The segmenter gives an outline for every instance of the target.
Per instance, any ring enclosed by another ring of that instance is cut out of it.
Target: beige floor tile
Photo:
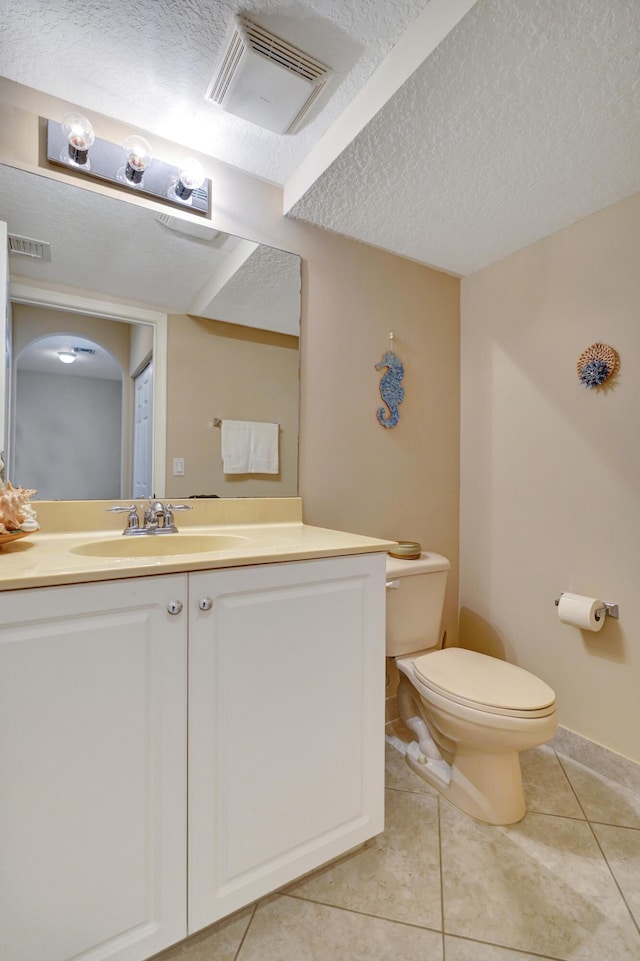
[[[312,901],[345,908],[393,920],[403,921],[440,930],[441,922],[438,827],[437,816],[438,800],[429,796],[390,790],[386,796],[385,831],[371,845],[287,888],[287,893]]]
[[[235,961],[238,948],[244,936],[254,911],[253,905],[241,911],[196,934],[187,940],[154,957],[153,961]]]
[[[476,822],[441,801],[441,815],[444,917],[445,931],[449,934],[473,938],[522,951],[576,961],[637,961],[640,956],[640,937],[587,823],[572,819],[529,813],[519,824],[508,827],[493,827]]]
[[[475,941],[470,941],[446,936],[445,943],[446,961],[541,961],[545,956],[527,954],[517,951]]]
[[[598,824],[592,826],[611,869],[636,920],[640,925],[640,830]]]
[[[584,766],[575,760],[559,755],[559,759],[568,777],[589,820],[626,827],[640,828],[640,796],[632,791]]]
[[[572,789],[554,751],[547,745],[521,752],[520,759],[527,807],[529,811],[584,819],[584,815]]]
[[[436,797],[438,792],[424,781],[409,768],[403,755],[387,742],[386,747],[386,784],[387,788],[421,794],[428,794]]]
[[[372,918],[335,908],[308,902],[284,896],[270,899],[259,906],[236,961],[442,961],[442,936],[435,932],[376,918]]]

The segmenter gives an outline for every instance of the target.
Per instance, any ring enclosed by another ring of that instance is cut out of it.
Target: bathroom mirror
[[[297,490],[300,257],[217,231],[211,225],[168,209],[165,213],[0,164],[0,220],[6,221],[17,251],[10,253],[8,263],[13,337],[9,339],[8,398],[9,477],[23,486],[37,486],[31,477],[15,474],[15,467],[30,462],[19,450],[27,444],[32,465],[49,465],[45,473],[40,496],[65,499],[126,498],[141,494],[133,485],[136,458],[148,456],[153,494],[177,499],[195,496],[296,496]],[[279,474],[225,475],[222,469],[220,419],[278,422],[279,426]],[[119,395],[122,431],[118,438],[98,423],[95,408],[106,409],[88,380],[94,349],[116,358],[122,385],[110,391]],[[136,379],[151,360],[153,376],[152,441],[143,441],[134,454]],[[72,416],[64,416],[57,398],[66,394],[72,376],[82,381],[94,401],[94,420],[78,427],[79,414],[93,405],[76,400]],[[81,477],[100,456],[120,478],[117,492]],[[63,460],[51,468],[51,458],[68,444],[63,466],[72,480],[62,482]],[[75,353],[76,363],[62,366],[59,353]],[[39,392],[44,397],[40,416],[31,409]],[[64,373],[67,377],[60,395],[57,391]]]

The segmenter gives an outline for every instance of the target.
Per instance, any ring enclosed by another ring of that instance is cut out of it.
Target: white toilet
[[[441,620],[449,561],[441,555],[421,552],[419,560],[387,558],[387,608],[386,655],[394,657],[400,672],[398,703],[401,718],[417,737],[406,749],[406,761],[413,770],[461,810],[482,821],[493,824],[510,824],[522,819],[526,810],[518,751],[543,744],[554,735],[557,725],[555,694],[547,684],[525,670],[501,660],[461,648],[439,649]],[[389,739],[404,750],[397,738]]]

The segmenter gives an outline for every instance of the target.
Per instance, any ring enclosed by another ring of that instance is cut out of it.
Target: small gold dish
[[[400,541],[394,547],[388,550],[388,554],[392,557],[411,560],[415,560],[420,558],[421,548],[421,544],[417,542],[405,541]]]

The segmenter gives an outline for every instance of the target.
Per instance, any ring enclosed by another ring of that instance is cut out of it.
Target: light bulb
[[[64,159],[76,165],[84,166],[88,165],[88,153],[95,140],[95,135],[91,123],[83,116],[78,113],[72,112],[64,116],[62,122],[62,128],[68,141],[68,150],[67,155]]]
[[[126,139],[124,143],[124,148],[127,160],[127,164],[124,173],[126,181],[133,185],[139,185],[142,181],[144,173],[151,161],[152,155],[152,148],[146,139],[138,135],[133,135]]]
[[[69,364],[74,363],[76,359],[76,355],[74,352],[61,350],[57,352],[59,358],[61,362],[65,364]]]
[[[177,182],[171,186],[168,195],[171,199],[177,199],[184,203],[191,203],[190,199],[193,191],[201,187],[205,180],[205,172],[201,163],[192,157],[184,160],[179,169],[178,178]]]

